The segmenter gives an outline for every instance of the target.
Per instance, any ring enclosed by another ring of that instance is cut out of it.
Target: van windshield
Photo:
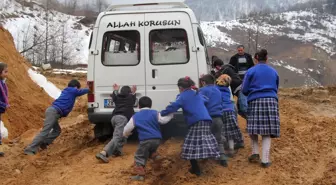
[[[131,66],[138,65],[140,61],[140,33],[137,31],[115,31],[111,32],[104,33],[103,41],[102,58],[102,63],[107,66]]]
[[[149,35],[151,52],[150,53],[150,62],[155,65],[183,64],[188,63],[189,59],[189,50],[187,34],[185,30],[181,29],[163,29],[161,30],[155,30],[151,31]]]

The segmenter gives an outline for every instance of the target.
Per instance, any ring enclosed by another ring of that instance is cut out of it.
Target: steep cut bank
[[[2,119],[9,131],[9,138],[12,139],[19,136],[26,131],[33,128],[40,128],[43,122],[44,112],[48,105],[51,103],[52,99],[45,93],[43,89],[39,87],[33,82],[29,76],[27,71],[30,66],[28,62],[24,59],[16,49],[14,45],[13,38],[9,32],[0,25],[0,61],[7,63],[9,71],[9,75],[6,82],[8,86],[9,92],[9,101],[10,107],[4,115],[2,115]]]

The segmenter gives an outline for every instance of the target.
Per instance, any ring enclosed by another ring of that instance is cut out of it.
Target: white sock
[[[269,157],[270,154],[271,140],[270,136],[262,136],[262,163],[268,163],[270,162]]]
[[[258,135],[250,135],[251,141],[252,150],[252,154],[259,154],[259,150],[258,139]]]
[[[234,150],[234,140],[230,140],[228,141],[229,147],[229,148],[231,151]]]

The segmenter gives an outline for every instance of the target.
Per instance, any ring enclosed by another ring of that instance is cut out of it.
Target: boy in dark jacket
[[[56,99],[50,107],[46,110],[45,117],[44,125],[42,131],[36,136],[32,142],[23,152],[27,155],[35,155],[37,152],[39,147],[42,149],[46,149],[48,145],[49,145],[60,135],[61,131],[60,126],[58,122],[61,117],[67,117],[72,110],[74,106],[77,97],[87,94],[90,90],[88,88],[80,89],[81,85],[78,80],[72,80],[68,83],[68,87],[63,90],[59,98]]]
[[[162,137],[160,129],[160,125],[168,123],[173,117],[173,113],[164,117],[157,111],[151,109],[152,104],[152,100],[148,97],[145,96],[139,99],[139,107],[141,110],[134,115],[129,121],[125,127],[123,132],[123,136],[127,137],[131,135],[133,130],[137,129],[139,140],[140,142],[134,158],[135,160],[135,164],[133,174],[134,176],[131,177],[132,180],[144,180],[145,172],[145,168],[147,161],[149,158],[157,162],[159,162],[162,158],[157,154],[157,150],[160,144]]]
[[[128,86],[123,86],[118,94],[119,88],[120,87],[116,84],[113,85],[114,90],[111,96],[115,104],[115,108],[112,114],[112,118],[111,122],[114,129],[113,136],[112,140],[107,144],[101,152],[96,155],[97,159],[105,163],[109,163],[108,157],[113,156],[111,155],[118,156],[122,156],[122,149],[124,144],[126,140],[123,136],[123,132],[124,128],[134,113],[134,107],[136,100],[136,86],[133,86],[132,89]]]

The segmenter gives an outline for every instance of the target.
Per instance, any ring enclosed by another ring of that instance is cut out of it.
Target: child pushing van
[[[276,138],[280,137],[280,125],[278,101],[278,95],[279,77],[276,70],[267,64],[268,56],[267,50],[263,49],[255,54],[256,65],[247,71],[243,84],[242,91],[248,98],[248,116],[247,129],[251,139],[252,151],[252,155],[248,158],[250,162],[260,162],[258,139],[258,135],[262,135],[262,151],[261,166],[265,168],[271,166],[270,156],[271,138]]]
[[[134,107],[136,100],[136,96],[135,94],[137,89],[136,86],[131,87],[127,86],[122,86],[121,90],[118,84],[114,84],[113,87],[114,90],[111,96],[115,105],[115,109],[113,110],[111,123],[114,129],[113,136],[111,140],[104,148],[101,152],[96,155],[97,159],[107,163],[109,162],[108,157],[113,156],[111,155],[118,156],[122,156],[122,149],[124,144],[126,140],[123,136],[123,132],[124,128],[129,120],[130,120],[134,113]],[[118,91],[120,90],[120,94]]]
[[[158,155],[157,150],[160,144],[162,137],[160,129],[160,124],[165,124],[169,122],[173,118],[173,114],[170,114],[165,117],[161,116],[159,112],[151,109],[152,105],[152,100],[148,97],[144,96],[139,99],[139,105],[140,111],[135,114],[129,121],[125,127],[123,132],[123,136],[127,138],[127,137],[131,135],[133,130],[137,129],[139,139],[140,143],[134,157],[135,161],[133,172],[132,180],[144,180],[145,172],[145,167],[148,159],[154,160],[154,162],[158,162],[162,158]]]
[[[204,159],[213,158],[218,159],[220,155],[217,142],[214,136],[211,131],[212,120],[205,106],[204,98],[197,92],[192,89],[195,85],[194,81],[190,77],[186,77],[178,80],[177,86],[178,86],[180,93],[174,102],[167,106],[165,110],[161,111],[161,116],[166,116],[177,111],[182,108],[185,119],[189,127],[189,129],[182,148],[182,152],[181,156],[183,159],[190,160],[191,166],[189,172],[198,176],[202,175],[197,159]]]
[[[27,155],[35,155],[38,151],[39,148],[46,149],[48,145],[52,144],[53,141],[59,136],[61,132],[61,128],[59,124],[59,119],[63,117],[67,117],[72,110],[74,106],[77,97],[87,94],[90,90],[88,88],[80,89],[82,84],[77,80],[72,80],[68,83],[68,87],[63,90],[61,94],[45,112],[45,116],[44,125],[41,132],[35,137],[30,145],[25,148],[24,153]]]
[[[234,141],[237,141],[242,140],[242,134],[238,125],[237,120],[236,113],[235,115],[234,105],[231,100],[231,91],[229,87],[231,82],[231,78],[228,75],[224,74],[219,77],[216,82],[217,86],[221,93],[222,101],[222,108],[224,109],[223,120],[224,124],[223,129],[223,134],[226,139],[227,139],[229,146],[229,151],[228,156],[232,158],[235,152],[234,149]]]
[[[215,85],[215,79],[212,75],[208,74],[201,77],[200,80],[202,87],[201,89],[200,87],[199,93],[204,96],[205,100],[205,105],[212,119],[212,124],[211,129],[217,141],[220,154],[220,164],[225,167],[227,167],[227,158],[225,154],[224,147],[224,138],[222,137],[223,119],[224,110],[222,104],[222,98],[221,93],[217,87]]]

